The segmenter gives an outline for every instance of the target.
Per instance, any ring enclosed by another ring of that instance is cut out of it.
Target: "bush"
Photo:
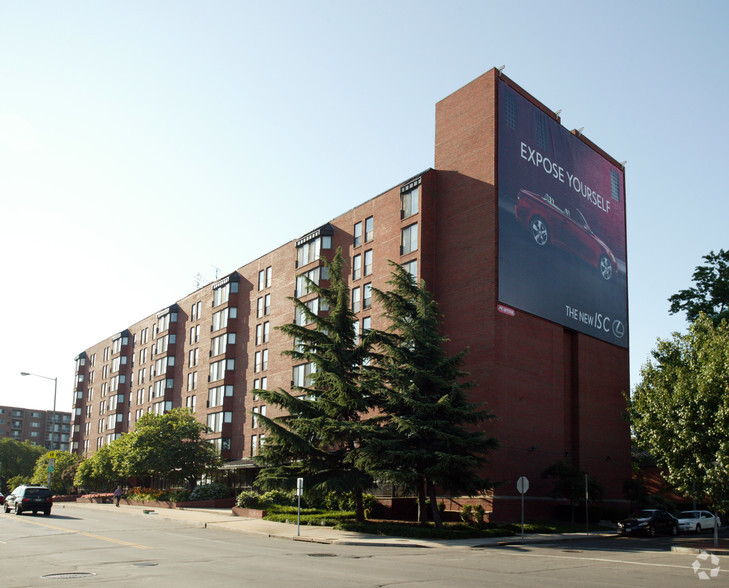
[[[263,509],[263,500],[261,495],[253,491],[242,491],[237,497],[236,502],[236,506],[241,508],[258,509]]]
[[[485,511],[482,505],[478,503],[473,509],[473,516],[474,520],[477,525],[482,525],[484,522]]]
[[[471,504],[466,504],[462,506],[460,514],[461,520],[466,523],[470,523],[472,520],[473,508]]]
[[[170,494],[170,500],[176,502],[185,502],[191,500],[190,496],[192,491],[186,490],[181,490]]]
[[[209,484],[203,485],[197,487],[190,493],[189,500],[193,501],[210,500],[226,498],[231,497],[231,490],[226,485],[218,483],[213,483]]]

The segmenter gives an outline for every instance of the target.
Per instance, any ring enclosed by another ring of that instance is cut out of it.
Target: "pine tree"
[[[371,423],[365,418],[372,407],[372,397],[364,386],[363,366],[368,360],[368,337],[359,340],[354,325],[357,316],[351,311],[349,289],[343,270],[344,262],[339,248],[332,261],[323,260],[330,282],[327,288],[308,280],[309,291],[317,295],[321,312],[317,313],[299,298],[293,298],[296,314],[303,319],[278,328],[291,337],[295,347],[285,353],[301,364],[312,366],[306,382],[293,383],[291,392],[282,389],[257,391],[266,402],[283,409],[284,415],[271,418],[259,416],[263,425],[267,430],[266,441],[257,456],[264,467],[256,481],[264,487],[292,487],[295,477],[304,477],[306,487],[316,491],[353,492],[357,520],[365,520],[361,494],[373,485],[372,476],[356,465],[356,456],[370,434]]]
[[[437,303],[423,281],[418,285],[403,267],[391,262],[394,268],[390,281],[391,291],[373,290],[391,324],[387,332],[375,333],[383,354],[378,358],[379,378],[382,384],[375,396],[380,414],[375,420],[379,425],[376,434],[363,449],[362,459],[376,476],[408,487],[418,492],[419,520],[423,520],[426,494],[430,499],[433,519],[438,527],[442,525],[436,502],[436,487],[452,493],[473,495],[490,487],[490,482],[480,476],[479,472],[488,452],[497,446],[497,442],[475,426],[494,417],[481,406],[470,402],[466,391],[474,384],[462,381],[466,375],[461,368],[466,349],[450,357],[443,347],[448,340],[440,334],[441,314]]]

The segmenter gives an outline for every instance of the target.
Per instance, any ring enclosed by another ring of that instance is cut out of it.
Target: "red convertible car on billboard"
[[[591,229],[579,209],[570,210],[559,208],[548,194],[542,196],[522,188],[517,198],[515,213],[518,222],[528,230],[535,243],[541,247],[552,245],[575,255],[597,269],[604,280],[608,281],[614,278],[618,272],[617,260],[610,249]]]

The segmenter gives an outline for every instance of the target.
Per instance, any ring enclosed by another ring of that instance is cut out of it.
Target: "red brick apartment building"
[[[401,263],[433,290],[444,314],[443,328],[454,351],[469,347],[466,367],[476,384],[472,399],[486,403],[497,419],[485,425],[501,446],[491,457],[487,474],[497,483],[492,502],[494,518],[516,518],[520,503],[515,480],[526,475],[532,485],[526,495],[528,512],[548,514],[553,506],[550,482],[541,478],[541,471],[561,458],[572,462],[601,482],[607,503],[622,504],[622,482],[630,476],[630,446],[622,393],[629,390],[624,167],[579,133],[562,127],[558,116],[498,71],[493,69],[436,104],[435,168],[422,172],[315,229],[304,227],[300,236],[221,279],[203,287],[82,352],[77,358],[72,450],[86,456],[133,427],[142,414],[187,406],[214,431],[210,436],[241,482],[265,436],[255,416],[268,408],[248,390],[289,386],[306,378],[309,369],[280,354],[292,342],[274,328],[298,319],[288,298],[294,293],[317,309],[318,301],[304,290],[302,275],[326,283],[320,259],[341,247],[349,265],[353,305],[362,329],[384,327],[369,288],[387,289],[388,259]]]
[[[69,440],[71,429],[71,413],[66,412],[37,410],[18,407],[0,406],[0,439],[8,438],[23,442],[28,441],[36,445],[42,445],[51,449],[69,451]]]

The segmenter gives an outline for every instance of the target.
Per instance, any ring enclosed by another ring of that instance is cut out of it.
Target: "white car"
[[[717,527],[721,527],[721,522],[719,517],[714,515],[710,512],[705,510],[691,510],[680,512],[677,516],[680,530],[687,532],[694,531],[700,534],[702,530],[713,529],[716,521]]]

